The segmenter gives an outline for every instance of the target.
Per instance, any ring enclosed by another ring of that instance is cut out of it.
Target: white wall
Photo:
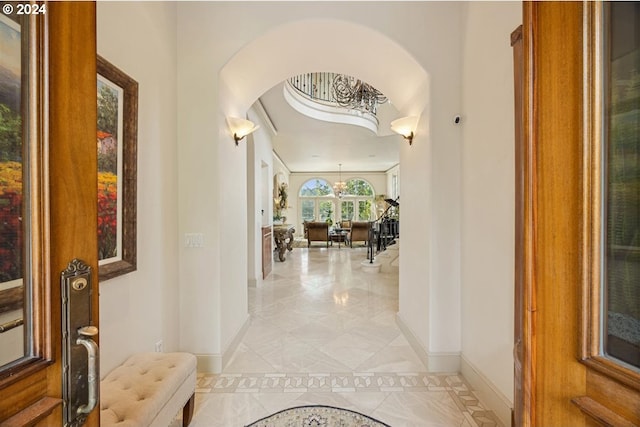
[[[462,345],[464,362],[484,376],[509,405],[513,400],[513,357],[514,217],[514,123],[513,64],[510,34],[522,21],[521,4],[516,2],[471,2],[467,5],[464,44],[463,102],[463,162],[462,268]]]
[[[178,254],[178,180],[176,136],[176,5],[168,2],[97,2],[97,49],[99,54],[139,83],[138,117],[137,244],[137,271],[100,283],[100,316],[101,374],[105,375],[134,351],[154,351],[156,342],[162,340],[166,351],[178,350],[179,299]]]
[[[422,49],[418,57],[430,74],[429,89],[431,94],[427,108],[420,120],[411,146],[406,143],[401,145],[400,162],[402,169],[400,184],[402,191],[400,214],[402,251],[400,258],[400,301],[399,320],[426,354],[428,369],[438,371],[458,370],[459,366],[461,322],[460,317],[460,222],[461,132],[453,124],[452,118],[461,108],[462,31],[461,24],[462,3],[437,3],[437,8],[429,13],[429,22],[422,22],[435,34],[434,38],[422,38]],[[439,40],[429,44],[428,40]]]

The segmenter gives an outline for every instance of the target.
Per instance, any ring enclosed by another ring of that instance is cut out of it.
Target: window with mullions
[[[341,216],[342,221],[346,221],[353,220],[354,218],[354,201],[352,200],[342,200],[340,204]]]
[[[303,221],[325,221],[329,219],[331,223],[337,220],[370,221],[374,216],[374,201],[375,193],[373,187],[366,181],[362,179],[351,179],[347,181],[345,190],[340,194],[339,203],[331,185],[325,179],[315,178],[304,183],[299,192],[301,210],[300,214]]]
[[[342,219],[349,219],[359,221],[368,221],[372,219],[373,215],[373,202],[375,193],[373,188],[367,181],[360,179],[351,179],[346,182],[346,189],[342,196],[350,200],[351,204],[346,205],[350,209],[349,212],[350,216],[346,217],[343,210],[342,215]],[[345,204],[349,202],[347,201],[342,203]],[[354,207],[356,207],[354,213]]]
[[[313,200],[302,200],[300,204],[301,206],[301,217],[303,222],[306,221],[313,221],[315,218],[315,201]]]
[[[333,218],[333,202],[326,199],[335,197],[331,186],[326,180],[319,178],[308,180],[304,183],[299,192],[300,217],[303,222],[308,221],[326,221],[327,218]],[[328,214],[329,205],[331,205],[331,212]]]

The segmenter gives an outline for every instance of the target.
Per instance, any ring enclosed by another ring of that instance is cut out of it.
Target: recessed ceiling
[[[390,131],[390,121],[398,117],[398,112],[389,101],[378,108],[377,116],[379,121],[378,135],[365,128],[354,125],[332,123],[311,118],[292,108],[283,96],[283,83],[279,83],[260,97],[260,101],[277,131],[277,135],[273,139],[274,150],[291,172],[321,172],[338,171],[341,162],[343,171],[364,172],[384,172],[399,163],[399,146],[403,141],[402,137]]]

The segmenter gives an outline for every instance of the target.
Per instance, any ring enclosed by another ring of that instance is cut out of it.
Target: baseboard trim
[[[256,288],[258,283],[258,279],[252,278],[253,279],[248,279],[248,286],[251,287]]]
[[[460,353],[456,352],[428,352],[419,341],[411,329],[402,318],[401,314],[396,312],[396,322],[405,337],[421,361],[426,367],[428,372],[459,372],[460,368]]]
[[[246,333],[251,323],[251,317],[247,314],[246,318],[241,327],[239,328],[234,337],[223,352],[222,354],[221,367],[222,369],[217,373],[221,372],[224,367],[226,367],[242,339]]]
[[[459,352],[432,352],[428,354],[428,366],[430,372],[455,373],[460,372],[461,361]]]
[[[499,390],[495,386],[485,375],[463,356],[461,358],[461,374],[469,383],[473,389],[476,395],[486,407],[494,412],[504,426],[511,426],[511,412],[513,403]]]
[[[219,354],[196,354],[197,362],[197,373],[220,373],[222,370],[222,356]]]
[[[423,364],[427,367],[427,371],[429,371],[429,358],[427,352],[423,347],[411,329],[406,323],[403,319],[400,313],[396,313],[396,322],[399,328]]]
[[[250,317],[248,314],[245,321],[238,331],[233,339],[222,354],[217,353],[209,354],[196,354],[197,362],[197,372],[202,373],[213,373],[217,374],[222,372],[223,367],[227,365],[250,325]]]

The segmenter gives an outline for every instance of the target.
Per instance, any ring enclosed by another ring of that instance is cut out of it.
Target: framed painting
[[[97,141],[98,163],[98,235],[99,279],[102,281],[128,273],[136,270],[137,254],[137,131],[138,83],[130,77],[103,58],[97,56]]]

